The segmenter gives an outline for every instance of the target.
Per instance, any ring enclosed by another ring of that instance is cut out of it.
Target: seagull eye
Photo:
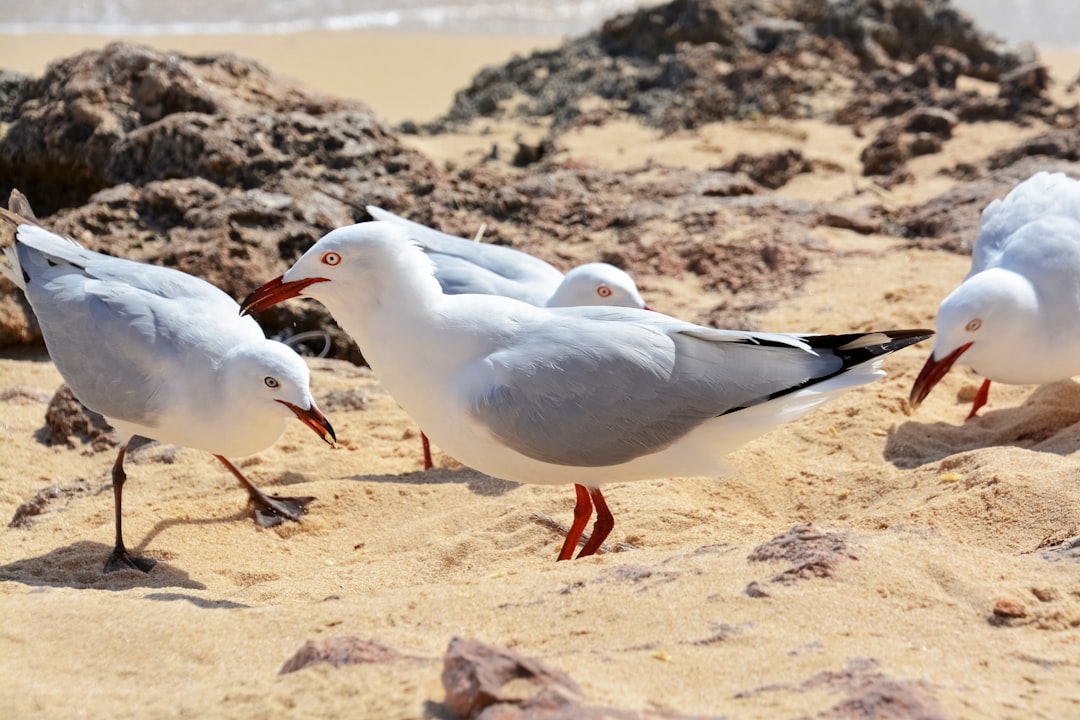
[[[611,296],[612,292],[611,288],[607,286],[602,285],[597,288],[596,292],[600,297],[605,298]]]
[[[968,332],[972,332],[976,331],[982,326],[982,321],[979,317],[968,322],[965,328]]]
[[[339,264],[342,258],[337,252],[330,251],[323,254],[321,260],[323,263],[331,266],[335,266]]]
[[[268,388],[275,389],[279,388],[280,384],[278,380],[271,376],[264,377],[264,383]]]

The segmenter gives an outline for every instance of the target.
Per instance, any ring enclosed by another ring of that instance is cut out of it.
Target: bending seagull
[[[595,553],[615,523],[599,488],[602,482],[714,474],[724,454],[780,423],[791,420],[844,390],[879,377],[882,356],[932,335],[922,330],[832,336],[788,335],[724,331],[691,324],[654,312],[622,308],[541,308],[500,296],[445,294],[434,276],[434,265],[402,228],[393,223],[370,222],[337,229],[324,236],[283,275],[255,290],[242,304],[245,314],[302,294],[320,300],[363,349],[374,372],[396,400],[453,458],[490,475],[518,482],[546,484],[574,483],[577,496],[574,520],[558,558],[570,559],[595,505],[598,521],[579,557]]]
[[[1012,384],[1041,384],[1080,375],[1080,183],[1063,174],[1040,172],[1015,187],[1005,198],[992,201],[983,212],[973,250],[971,270],[959,287],[941,302],[937,317],[937,336],[933,350],[912,387],[909,401],[914,410],[955,363],[969,366],[985,378],[976,395],[967,419],[971,419],[987,401],[991,380]]]
[[[23,215],[0,209],[0,221],[15,227],[15,244],[5,248],[4,274],[23,290],[39,322],[51,359],[78,399],[107,420],[124,438],[112,470],[115,522],[115,547],[105,566],[105,572],[132,567],[147,573],[156,561],[129,555],[122,538],[122,491],[126,476],[123,465],[128,442],[136,435],[212,452],[248,491],[261,524],[275,524],[283,518],[298,520],[313,497],[269,497],[253,486],[224,455],[245,456],[263,450],[278,439],[293,415],[333,446],[335,433],[309,392],[309,369],[298,355],[283,344],[266,339],[254,320],[237,316],[239,307],[228,295],[204,281],[173,269],[150,266],[89,251],[34,224],[26,199],[14,191],[10,205]]]
[[[468,240],[441,232],[401,217],[378,207],[369,205],[366,210],[375,220],[393,222],[407,231],[410,240],[418,244],[435,265],[435,277],[448,295],[467,294],[500,295],[543,307],[567,307],[590,305],[647,308],[631,275],[608,263],[589,263],[572,268],[565,276],[552,265],[532,255],[505,247]],[[421,432],[425,470],[433,468],[429,439]]]

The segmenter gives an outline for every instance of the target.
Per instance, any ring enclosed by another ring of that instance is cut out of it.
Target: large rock
[[[397,204],[430,194],[441,174],[428,159],[406,148],[377,120],[366,105],[319,94],[271,73],[256,63],[230,54],[202,57],[163,53],[134,44],[117,43],[52,63],[41,79],[5,77],[0,84],[0,118],[8,127],[0,142],[0,192],[5,198],[13,187],[25,192],[46,226],[95,250],[135,260],[180,268],[206,279],[237,298],[281,271],[322,234],[333,228],[366,218],[365,203]],[[0,342],[20,342],[37,337],[20,299],[6,299],[13,289],[5,280]],[[294,323],[333,327],[322,308],[284,308],[267,316],[272,331],[289,331]],[[359,353],[340,335],[336,355],[359,360]]]
[[[798,0],[676,0],[613,17],[595,32],[566,42],[559,49],[539,52],[481,72],[458,96],[447,115],[424,130],[442,132],[478,117],[525,116],[552,118],[555,133],[579,123],[626,115],[667,130],[693,128],[712,121],[766,116],[835,118],[843,122],[858,122],[883,115],[898,115],[914,107],[931,106],[1004,118],[1008,113],[1042,116],[1057,112],[1042,93],[1046,86],[1028,71],[1022,84],[1009,74],[1028,64],[1038,67],[1032,54],[1010,49],[1001,40],[986,33],[947,0],[841,0],[827,3]],[[985,101],[973,90],[959,91],[955,79],[963,74],[1006,86],[998,100]]]

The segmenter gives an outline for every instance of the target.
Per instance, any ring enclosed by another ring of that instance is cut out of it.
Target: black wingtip
[[[894,352],[932,337],[934,332],[928,329],[906,329],[902,330],[889,330],[836,335],[823,335],[801,336],[803,340],[815,350],[827,350],[842,358],[846,367],[858,364],[867,360]]]

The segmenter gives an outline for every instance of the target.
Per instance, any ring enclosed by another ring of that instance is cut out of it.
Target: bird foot
[[[306,506],[317,498],[309,496],[301,497],[291,497],[271,496],[260,493],[260,496],[251,496],[255,506],[254,515],[256,523],[260,526],[266,528],[277,526],[287,519],[298,523],[306,511]]]
[[[1071,551],[1080,548],[1080,536],[1076,536],[1063,541],[1057,545],[1050,548],[1052,550],[1063,552]]]
[[[104,566],[103,572],[107,574],[115,571],[133,569],[145,573],[149,573],[152,568],[158,563],[153,559],[130,555],[124,548],[115,548]]]

